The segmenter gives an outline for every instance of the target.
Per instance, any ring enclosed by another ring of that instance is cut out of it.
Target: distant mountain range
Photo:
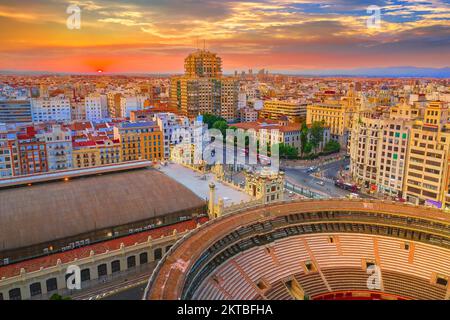
[[[369,68],[343,69],[332,69],[326,70],[322,69],[310,70],[286,71],[270,71],[273,73],[294,75],[303,76],[321,76],[326,77],[330,76],[361,77],[406,77],[421,78],[425,77],[436,78],[450,78],[450,67],[438,68],[426,68],[406,66],[399,66],[397,67]],[[39,71],[26,71],[0,70],[0,74],[31,75],[99,75],[96,73],[79,73],[61,72]],[[106,73],[103,75],[154,76],[167,76],[172,73],[133,73]]]

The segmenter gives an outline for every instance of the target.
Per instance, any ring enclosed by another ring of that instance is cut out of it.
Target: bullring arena
[[[153,300],[164,299],[233,299],[252,300],[268,299],[357,300],[380,299],[398,300],[421,299],[450,299],[450,288],[448,281],[450,274],[450,216],[439,210],[391,202],[368,200],[306,200],[286,202],[236,211],[212,220],[188,234],[174,245],[159,263],[147,285],[144,298]],[[368,286],[369,270],[380,270],[377,286]]]

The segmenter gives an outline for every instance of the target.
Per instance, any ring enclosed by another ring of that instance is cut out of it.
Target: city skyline
[[[183,58],[189,53],[204,46],[211,51],[220,53],[224,60],[224,73],[231,73],[235,70],[241,70],[266,68],[273,72],[323,75],[341,73],[348,74],[348,70],[360,70],[406,66],[418,68],[447,68],[450,33],[450,9],[446,2],[433,0],[416,3],[412,1],[347,1],[335,0],[316,3],[309,1],[291,2],[280,0],[270,0],[257,2],[229,1],[153,1],[149,4],[139,0],[121,1],[109,0],[75,1],[46,0],[38,2],[25,0],[17,4],[0,1],[0,24],[4,46],[0,53],[0,70],[90,73],[101,70],[107,73],[180,73],[183,68]],[[69,14],[65,11],[70,4],[77,4],[81,11],[81,28],[70,30],[66,25]],[[380,28],[367,28],[367,20],[370,15],[366,9],[371,5],[380,7],[381,21]],[[392,76],[398,69],[391,69]]]

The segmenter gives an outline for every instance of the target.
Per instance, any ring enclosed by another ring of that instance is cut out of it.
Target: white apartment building
[[[238,110],[245,108],[247,105],[247,94],[244,92],[239,92],[238,97]]]
[[[170,146],[178,144],[183,142],[188,143],[195,143],[194,139],[194,135],[197,129],[197,134],[201,134],[205,132],[207,128],[207,125],[203,123],[201,119],[192,120],[190,121],[188,117],[184,116],[177,115],[173,113],[156,113],[153,117],[153,121],[155,121],[164,135],[164,159],[170,159]]]
[[[91,121],[98,121],[104,119],[108,117],[107,98],[105,95],[95,94],[91,94],[85,98],[85,104],[86,120]]]
[[[142,95],[132,95],[134,96],[128,95],[121,97],[120,102],[121,113],[120,116],[123,117],[129,118],[130,116],[131,111],[136,111],[144,109],[145,102],[148,98],[148,96]]]
[[[70,100],[62,96],[58,96],[49,98],[47,97],[31,99],[32,118],[32,122],[62,121],[71,121],[71,111]]]
[[[406,173],[406,164],[408,160],[408,148],[413,120],[419,116],[420,110],[407,104],[403,98],[399,105],[390,108],[389,111],[369,111],[359,115],[354,121],[351,134],[350,145],[351,173],[354,181],[365,187],[377,192],[396,197],[402,197],[404,185],[404,177]]]
[[[18,154],[18,148],[17,141],[15,133],[10,133],[6,125],[0,122],[0,179],[3,178],[19,175],[20,172]]]
[[[64,170],[72,168],[72,142],[71,133],[70,129],[64,129],[59,125],[53,125],[50,130],[37,135],[41,138],[46,142],[48,169],[49,171]]]
[[[253,122],[257,121],[258,117],[258,113],[255,109],[248,107],[246,107],[239,110],[238,111],[239,121],[242,122]]]

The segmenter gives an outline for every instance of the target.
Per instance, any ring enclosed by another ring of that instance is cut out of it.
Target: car
[[[355,199],[359,198],[359,195],[355,193],[349,193],[351,194],[347,195],[347,198],[351,199]]]
[[[310,166],[307,170],[307,173],[311,173],[315,172],[318,168],[314,166],[311,167]]]
[[[320,180],[315,183],[319,184],[317,185],[324,186],[324,182]]]

